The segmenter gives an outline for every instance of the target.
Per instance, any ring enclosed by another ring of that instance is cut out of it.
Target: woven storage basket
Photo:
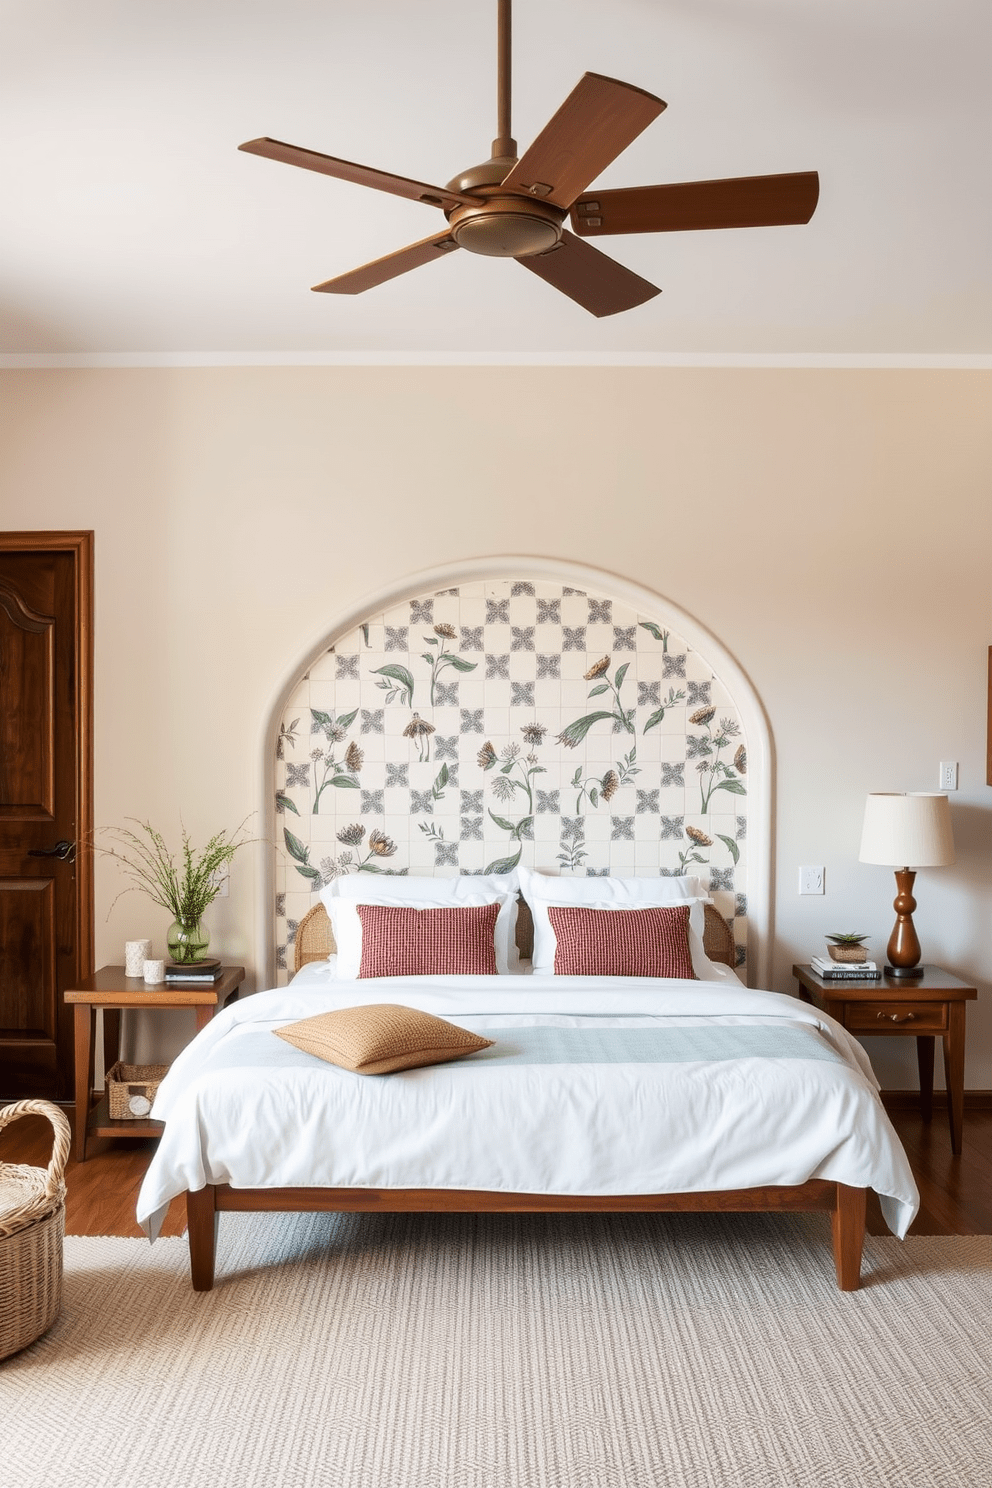
[[[117,1061],[106,1074],[105,1081],[108,1097],[109,1117],[113,1120],[135,1120],[146,1117],[151,1108],[159,1085],[169,1069],[169,1065],[129,1065]]]
[[[65,1201],[64,1172],[70,1149],[71,1135],[68,1120],[55,1106],[41,1100],[25,1100],[0,1109],[0,1130],[23,1115],[38,1114],[50,1120],[55,1133],[52,1157],[47,1170],[26,1165],[0,1163],[0,1360],[25,1347],[46,1331],[58,1317],[62,1302],[63,1248]]]

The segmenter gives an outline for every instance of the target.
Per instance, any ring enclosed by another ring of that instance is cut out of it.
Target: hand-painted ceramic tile
[[[471,584],[394,606],[339,640],[295,687],[281,724],[274,763],[275,807],[285,855],[276,875],[276,922],[280,982],[290,975],[295,929],[320,888],[339,875],[356,873],[445,874],[507,871],[519,863],[544,871],[579,876],[695,873],[708,882],[717,907],[734,925],[740,965],[746,955],[747,746],[737,710],[721,680],[673,629],[616,601],[551,583],[508,580]]]

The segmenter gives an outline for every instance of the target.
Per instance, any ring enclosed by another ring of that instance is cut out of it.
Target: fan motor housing
[[[536,198],[501,190],[502,181],[516,162],[511,158],[495,158],[464,172],[449,183],[449,189],[470,193],[480,199],[477,203],[456,207],[446,213],[454,239],[461,248],[485,256],[520,258],[542,253],[554,248],[561,241],[564,212]]]
[[[519,197],[508,197],[500,199],[491,199],[479,206],[461,207],[453,210],[449,219],[453,237],[461,248],[486,256],[520,258],[544,252],[556,246],[562,235],[562,217],[555,210]]]

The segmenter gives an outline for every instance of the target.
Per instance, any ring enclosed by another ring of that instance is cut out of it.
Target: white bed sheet
[[[167,1124],[138,1197],[137,1221],[154,1240],[172,1197],[214,1182],[239,1188],[296,1187],[442,1188],[579,1195],[695,1191],[797,1184],[816,1177],[877,1190],[889,1228],[903,1236],[920,1200],[905,1153],[879,1100],[877,1082],[862,1048],[838,1023],[794,998],[744,989],[731,972],[719,981],[525,976],[335,980],[327,963],[313,963],[284,988],[246,997],[217,1016],[180,1055],[160,1087],[152,1114]],[[745,1057],[671,1063],[537,1063],[509,1065],[472,1059],[379,1077],[359,1076],[305,1054],[270,1034],[274,1027],[327,1010],[378,1002],[415,1006],[498,1040],[514,1028],[683,1028],[740,1025],[816,1029],[825,1043],[820,1057]]]

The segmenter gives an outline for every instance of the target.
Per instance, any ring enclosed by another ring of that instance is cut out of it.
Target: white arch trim
[[[468,559],[425,570],[400,578],[335,614],[329,627],[295,659],[273,692],[260,733],[256,785],[263,841],[276,842],[273,769],[279,725],[294,687],[314,663],[343,636],[391,606],[441,590],[480,580],[557,581],[625,602],[649,618],[669,622],[710,665],[733,696],[745,728],[748,746],[748,841],[746,887],[748,902],[748,980],[752,986],[769,987],[773,933],[773,891],[774,753],[770,725],[759,696],[745,670],[727,647],[692,615],[663,596],[618,574],[568,560],[544,557],[503,555]],[[256,964],[263,987],[275,985],[275,947],[273,933],[274,860],[271,852],[262,851],[256,881]]]

